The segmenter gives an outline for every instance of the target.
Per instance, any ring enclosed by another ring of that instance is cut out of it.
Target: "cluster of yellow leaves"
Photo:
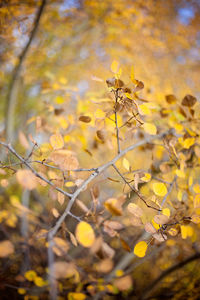
[[[36,286],[41,287],[46,286],[48,283],[48,281],[44,280],[42,277],[38,276],[36,272],[34,270],[31,270],[27,271],[24,275],[24,277],[29,281],[33,281]]]

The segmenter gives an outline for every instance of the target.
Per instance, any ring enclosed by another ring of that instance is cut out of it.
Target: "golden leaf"
[[[134,254],[139,257],[144,257],[146,253],[148,246],[146,242],[145,241],[141,241],[137,243],[134,248]]]
[[[156,135],[157,131],[157,129],[155,125],[151,123],[144,123],[143,126],[145,132],[151,135]]]
[[[53,134],[50,138],[50,143],[54,150],[56,150],[60,149],[64,147],[64,141],[62,135],[59,133],[55,133],[57,134]]]
[[[154,183],[153,185],[153,189],[154,193],[158,196],[162,196],[161,197],[166,195],[167,193],[167,189],[164,183]]]
[[[89,223],[83,221],[79,223],[78,222],[78,226],[77,224],[75,235],[79,243],[83,246],[88,248],[92,246],[95,240],[95,235],[93,229]]]
[[[60,169],[64,171],[67,170],[73,170],[78,168],[79,164],[76,156],[75,153],[69,150],[57,150],[53,152],[52,152],[49,158],[50,160],[60,167]]]

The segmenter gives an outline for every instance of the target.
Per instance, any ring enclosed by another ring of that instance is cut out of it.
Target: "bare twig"
[[[52,186],[58,191],[67,196],[71,198],[65,210],[61,216],[59,218],[56,223],[54,227],[50,230],[49,235],[50,240],[55,236],[62,223],[65,219],[66,217],[69,213],[76,199],[82,191],[86,188],[89,183],[95,179],[98,175],[102,173],[108,168],[113,165],[122,157],[128,152],[133,150],[150,142],[155,139],[159,139],[172,131],[170,130],[167,131],[154,136],[150,136],[147,138],[137,143],[130,146],[123,150],[116,156],[111,160],[103,165],[95,169],[95,170],[82,184],[73,194],[70,194],[57,187],[55,187],[53,183],[45,178],[43,176],[36,172],[28,162],[18,154],[16,152],[12,147],[12,146],[3,142],[0,142],[1,145],[5,147],[12,153],[24,164],[38,177],[44,181],[48,184]],[[140,197],[141,199],[141,194]]]
[[[114,169],[115,169],[118,174],[123,180],[130,188],[131,190],[135,192],[140,199],[144,202],[147,207],[153,209],[157,211],[161,211],[160,209],[152,206],[147,203],[147,202],[141,194],[131,185],[130,184],[121,173],[117,167],[116,168],[115,164],[112,165]]]
[[[63,194],[68,197],[71,197],[72,195],[63,190],[58,187],[57,187],[50,181],[46,178],[44,177],[35,170],[25,159],[18,154],[10,144],[7,144],[3,142],[0,142],[1,145],[5,147],[14,155],[25,165],[32,171],[34,175],[44,181],[55,189]]]
[[[46,2],[46,0],[42,0],[39,8],[37,12],[31,33],[28,41],[25,47],[20,55],[18,59],[18,63],[15,68],[13,72],[13,75],[10,84],[6,103],[5,120],[6,139],[9,143],[13,138],[14,118],[14,115],[17,98],[18,88],[18,81],[22,66],[33,39],[37,31],[42,14],[43,13]]]

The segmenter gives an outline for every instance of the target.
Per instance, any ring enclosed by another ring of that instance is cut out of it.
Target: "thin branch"
[[[18,154],[16,152],[12,147],[12,146],[3,142],[0,142],[0,146],[1,145],[5,147],[12,153],[23,163],[38,177],[44,181],[48,184],[52,186],[58,191],[65,195],[66,196],[71,197],[71,198],[65,210],[61,216],[59,218],[56,223],[49,232],[49,240],[51,240],[55,235],[68,214],[70,213],[71,208],[73,205],[76,199],[82,191],[86,188],[88,184],[92,181],[99,175],[105,171],[108,168],[113,165],[122,157],[128,152],[133,150],[150,142],[155,139],[159,139],[168,134],[171,133],[171,129],[167,131],[154,136],[149,136],[148,138],[144,139],[137,143],[130,146],[123,150],[116,156],[111,160],[103,165],[95,169],[95,170],[82,184],[73,194],[70,194],[57,187],[55,187],[53,183],[45,178],[43,176],[36,172],[28,162]]]
[[[147,299],[148,295],[150,295],[151,291],[156,287],[158,283],[164,279],[164,278],[172,273],[177,270],[183,267],[187,264],[198,259],[200,259],[200,253],[197,253],[180,262],[171,267],[170,267],[158,276],[145,290],[143,294],[141,299]]]
[[[121,173],[117,167],[116,168],[115,164],[112,165],[113,167],[121,178],[122,178],[126,185],[127,184],[130,188],[131,190],[135,192],[140,199],[144,202],[147,207],[153,209],[157,211],[161,211],[160,209],[152,206],[147,203],[147,202],[139,192],[131,185],[130,184]]]
[[[34,175],[44,181],[58,191],[68,197],[71,197],[72,195],[63,190],[58,187],[57,187],[50,181],[46,178],[44,177],[35,170],[25,159],[18,154],[10,144],[7,144],[3,142],[0,142],[1,145],[5,147],[14,155],[25,165],[31,170]]]
[[[115,157],[112,160],[101,166],[96,169],[82,184],[74,193],[66,208],[64,212],[57,221],[55,225],[51,230],[50,233],[52,237],[54,236],[69,213],[75,201],[78,196],[87,186],[90,182],[109,167],[113,165],[116,162],[128,152],[146,144],[155,139],[159,139],[172,131],[170,130],[169,130],[165,132],[154,136],[151,136],[135,144],[134,144],[123,150]]]
[[[51,168],[59,170],[61,170],[60,168],[55,166],[49,165],[49,164],[44,162],[44,161],[35,160],[33,161],[28,161],[28,163],[38,163],[48,167]],[[98,168],[87,168],[89,169],[85,168],[80,168],[78,169],[74,169],[73,172],[85,172],[89,171],[88,172],[94,171]]]
[[[22,66],[25,59],[28,51],[31,45],[33,39],[37,31],[42,14],[43,13],[46,2],[46,0],[42,0],[39,8],[36,15],[32,30],[28,41],[18,59],[18,63],[15,68],[13,72],[13,75],[10,83],[6,104],[5,119],[5,123],[6,139],[9,143],[11,141],[13,137],[14,119],[14,115],[17,98],[18,90],[18,81]]]
[[[119,94],[119,89],[116,89],[115,93],[114,91],[115,97],[115,108],[114,112],[115,116],[115,122],[116,134],[117,140],[118,154],[119,154],[121,150],[120,151],[120,146],[119,131],[118,123],[117,114],[117,107],[119,95],[118,92]]]

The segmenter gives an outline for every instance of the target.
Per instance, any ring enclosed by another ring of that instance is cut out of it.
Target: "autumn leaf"
[[[146,253],[148,246],[146,242],[145,241],[141,241],[137,243],[134,248],[134,254],[139,257],[143,257],[147,254]]]
[[[129,212],[137,217],[141,217],[143,215],[143,211],[139,206],[134,203],[130,203],[127,207],[127,208]]]
[[[8,256],[14,253],[14,245],[8,240],[2,240],[4,241],[0,241],[0,258],[3,258]]]
[[[79,117],[79,121],[86,123],[90,123],[91,121],[91,117],[89,116],[83,116],[85,115]]]
[[[157,131],[157,129],[155,125],[151,123],[147,123],[147,122],[143,124],[144,131],[147,133],[151,135],[156,135]]]
[[[81,245],[87,248],[91,247],[93,244],[95,240],[95,235],[93,230],[90,224],[89,224],[86,222],[82,221],[77,225],[75,234],[76,238]]]
[[[186,95],[183,99],[182,101],[182,105],[185,106],[190,107],[194,106],[194,105],[197,101],[197,100],[194,96],[190,95]]]
[[[119,68],[119,63],[115,60],[114,60],[111,65],[111,70],[113,73],[117,73]]]
[[[49,158],[50,160],[60,167],[61,170],[73,170],[78,168],[79,164],[76,156],[75,153],[69,150],[57,150],[53,152],[52,152]]]
[[[32,190],[37,187],[37,180],[34,174],[29,170],[18,170],[16,174],[16,177],[19,184],[24,188],[30,190]]]
[[[153,190],[156,195],[161,197],[166,195],[167,193],[167,189],[164,183],[154,183],[153,186]]]
[[[60,149],[64,147],[64,141],[62,135],[59,133],[51,135],[50,139],[50,143],[54,150],[56,150]]]

